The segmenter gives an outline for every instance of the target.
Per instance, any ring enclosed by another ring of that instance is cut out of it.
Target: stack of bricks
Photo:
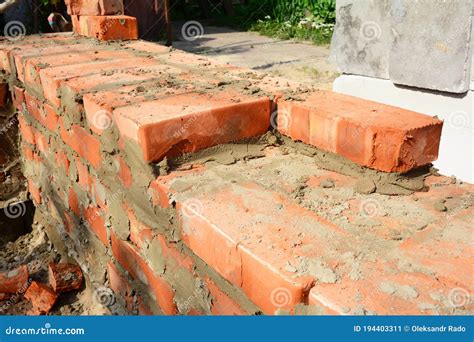
[[[138,30],[137,19],[133,17],[124,15],[124,7],[123,0],[66,0],[68,12],[72,19],[73,28],[75,33],[88,37],[93,37],[102,41],[117,40],[130,40],[138,38]]]
[[[432,302],[427,289],[436,289],[445,295],[454,286],[470,286],[464,273],[429,263],[434,248],[443,265],[465,263],[447,252],[471,247],[446,237],[427,235],[424,240],[417,234],[406,248],[408,254],[413,253],[412,270],[428,263],[444,281],[439,282],[431,275],[409,271],[392,260],[400,247],[400,241],[384,241],[391,234],[367,229],[362,237],[354,238],[351,230],[342,228],[341,222],[322,217],[287,195],[297,187],[291,177],[285,178],[285,172],[264,173],[287,156],[297,172],[308,172],[307,191],[319,189],[319,176],[331,174],[297,162],[301,157],[281,153],[267,131],[273,127],[289,137],[341,155],[360,165],[378,170],[406,172],[436,159],[442,122],[424,115],[333,93],[300,88],[285,81],[162,46],[141,41],[101,44],[67,34],[27,37],[14,45],[7,42],[0,44],[0,63],[19,114],[25,174],[29,182],[30,195],[51,226],[48,233],[55,245],[65,245],[68,253],[82,267],[88,287],[110,287],[118,300],[106,302],[112,309],[117,301],[133,314],[237,315],[262,313],[415,313],[422,309],[412,302]],[[372,248],[371,238],[382,241],[380,255],[357,261],[356,248]],[[345,267],[343,259],[351,257],[366,277],[355,278]],[[450,184],[442,190],[459,196],[472,191],[472,186]],[[467,214],[468,208],[450,217],[460,230],[470,229],[457,218]],[[331,173],[341,187],[353,185],[354,179]],[[252,164],[250,156],[239,159],[239,152],[251,149],[261,165]],[[384,217],[384,225],[401,229],[404,223],[395,217],[390,221]],[[434,218],[431,230],[440,230],[441,212],[429,213]],[[358,209],[360,202],[374,197],[359,195],[348,201]],[[391,294],[377,282],[398,283]],[[408,292],[410,281],[417,286],[419,292]],[[235,152],[223,153],[230,142]],[[409,293],[405,297],[392,295],[402,290]],[[431,191],[416,206],[430,200]],[[441,238],[449,248],[437,248]],[[407,208],[413,208],[415,202],[407,199]],[[350,216],[358,216],[352,206]]]

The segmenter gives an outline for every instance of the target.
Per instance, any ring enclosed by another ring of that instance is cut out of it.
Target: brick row
[[[275,122],[280,132],[292,138],[345,157],[361,165],[387,172],[406,172],[414,168],[425,165],[437,159],[443,121],[418,113],[349,96],[325,91],[320,91],[310,95],[303,102],[278,100],[278,117]]]

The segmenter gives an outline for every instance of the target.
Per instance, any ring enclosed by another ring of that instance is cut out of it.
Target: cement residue
[[[169,163],[172,169],[176,169],[185,164],[204,164],[212,162],[222,165],[231,165],[236,163],[239,161],[248,161],[252,159],[261,158],[265,156],[264,148],[277,144],[278,142],[277,138],[269,132],[258,138],[242,140],[238,142],[219,145],[193,153],[189,153],[179,157],[171,159]]]
[[[317,281],[321,283],[332,284],[336,283],[340,278],[337,274],[324,260],[320,258],[315,259],[311,259],[303,258],[300,263],[300,273],[310,275],[314,277]]]
[[[352,239],[349,246],[346,240],[342,239],[322,225],[309,224],[303,217],[295,219],[294,225],[304,234],[316,234],[320,238],[331,242],[331,248],[324,253],[325,259],[312,260],[301,257],[284,265],[283,269],[294,276],[311,275],[322,283],[336,283],[344,273],[354,282],[368,277],[363,265],[380,260],[398,262],[399,266],[392,269],[394,274],[401,272],[420,272],[433,276],[432,271],[417,264],[413,264],[404,256],[397,252],[400,242],[432,223],[435,219],[432,213],[423,209],[423,203],[404,201],[396,196],[384,196],[380,194],[365,195],[356,193],[351,186],[352,182],[348,180],[348,184],[341,186],[338,179],[333,179],[320,167],[317,158],[307,156],[294,150],[288,150],[286,145],[272,149],[272,156],[263,158],[245,158],[246,154],[236,160],[217,157],[214,151],[230,154],[235,148],[233,143],[228,146],[224,145],[215,150],[209,149],[199,154],[180,159],[173,169],[184,170],[194,164],[207,163],[206,171],[175,179],[172,183],[172,188],[180,194],[186,193],[185,197],[213,193],[225,184],[237,184],[248,181],[255,182],[268,189],[285,195],[302,206],[351,233]],[[367,199],[374,201],[376,205],[375,216],[369,216],[350,207],[351,200],[363,201]],[[384,217],[392,217],[397,219],[402,230],[393,230],[390,236],[380,236],[378,232]],[[325,182],[319,186],[307,186],[311,175]],[[337,261],[336,269],[329,266],[326,260]],[[410,291],[402,287],[400,294],[410,296]],[[277,139],[271,141],[273,146],[278,145],[279,141],[275,136],[268,136]],[[288,248],[294,248],[300,245],[289,242]],[[253,223],[249,223],[249,238],[252,238],[251,227]],[[303,250],[307,247],[302,245],[303,252],[314,253],[313,250]],[[338,252],[342,250],[351,251],[341,256]],[[357,173],[351,172],[362,178],[365,172]],[[263,222],[266,218],[257,217],[256,221]],[[410,180],[401,178],[401,185]],[[376,175],[380,172],[369,171]],[[456,207],[462,204],[456,202]]]
[[[387,173],[363,167],[339,155],[321,150],[311,146],[293,141],[286,137],[282,137],[285,143],[284,147],[288,153],[299,153],[314,158],[317,165],[323,169],[340,173],[341,174],[353,177],[359,180],[354,187],[354,191],[364,194],[377,193],[387,195],[409,195],[417,191],[422,191],[425,189],[424,180],[430,173],[430,166],[423,167],[406,173]]]
[[[402,285],[392,282],[382,282],[379,286],[380,290],[390,295],[393,295],[405,300],[416,299],[419,295],[419,294],[415,288],[411,286],[407,285]]]

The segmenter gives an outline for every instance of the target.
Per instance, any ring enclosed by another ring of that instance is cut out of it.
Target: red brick
[[[150,242],[153,237],[153,229],[146,225],[141,222],[137,219],[133,210],[129,209],[127,211],[130,222],[130,239],[137,247],[141,248],[146,241]]]
[[[116,160],[116,161],[118,165],[118,177],[122,185],[126,188],[130,188],[133,182],[132,174],[130,169],[123,158],[117,155]]]
[[[122,297],[125,301],[126,307],[129,311],[132,311],[134,307],[135,298],[133,294],[133,289],[127,279],[125,275],[124,276],[113,263],[109,262],[107,265],[107,271],[110,287],[114,292],[118,296]]]
[[[73,15],[100,15],[99,3],[98,0],[65,0],[65,2],[67,6],[67,10],[68,14]]]
[[[290,244],[301,240],[302,226],[313,227],[329,232],[341,230],[293,203],[283,197],[250,183],[222,187],[215,193],[194,198],[183,199],[177,202],[183,241],[202,259],[211,267],[233,284],[241,288],[248,297],[266,313],[272,314],[278,309],[292,310],[296,304],[303,303],[315,279],[304,274],[297,276],[286,269],[287,263],[294,260],[295,255],[301,254],[307,256],[310,250],[322,252],[322,243],[314,237],[308,237],[304,248],[299,244],[294,248],[287,248]],[[209,246],[221,246],[217,249],[207,248]],[[259,224],[254,224],[257,216]],[[300,218],[296,222],[295,217]]]
[[[120,14],[124,14],[124,7],[123,0],[99,0],[100,14],[101,15],[109,15]]]
[[[26,106],[25,97],[25,93],[24,89],[17,86],[13,86],[12,98],[15,108],[20,112],[24,111],[24,106]]]
[[[52,289],[47,286],[36,281],[33,281],[29,287],[25,294],[25,298],[31,302],[33,307],[30,313],[36,315],[46,314],[50,312],[54,305],[57,299],[57,295]]]
[[[110,61],[125,58],[130,58],[135,56],[128,51],[114,50],[105,50],[102,48],[97,46],[85,45],[81,51],[79,50],[68,51],[67,53],[62,53],[54,55],[45,55],[26,58],[24,69],[24,83],[33,86],[41,87],[41,81],[40,74],[42,69],[92,62],[106,61]]]
[[[170,196],[174,194],[173,190],[170,184],[175,178],[184,177],[188,175],[203,171],[204,167],[201,165],[194,165],[190,170],[182,171],[178,173],[175,172],[168,175],[158,177],[158,178],[150,183],[150,187],[148,193],[152,200],[153,205],[162,207],[163,208],[167,208],[171,207],[170,200]]]
[[[11,50],[13,49],[13,46],[1,46],[0,49],[0,70],[2,70],[10,74],[11,74],[12,70],[10,59]]]
[[[0,69],[5,71],[10,74],[15,74],[17,66],[20,72],[16,76],[21,80],[23,80],[22,58],[23,56],[39,54],[54,54],[66,49],[69,49],[68,44],[73,45],[79,43],[77,39],[70,33],[61,33],[57,34],[47,34],[39,36],[37,35],[25,36],[21,41],[17,41],[13,43],[8,43],[0,44]],[[14,65],[19,61],[18,66]]]
[[[176,266],[180,268],[186,269],[188,271],[192,272],[194,268],[194,263],[192,259],[188,256],[179,251],[176,247],[174,243],[168,243],[163,235],[157,234],[156,238],[160,244],[162,254],[164,258],[173,260]],[[173,272],[178,271],[176,268]]]
[[[89,49],[93,49],[90,45],[86,45],[79,42],[80,41],[76,41],[70,45],[52,45],[48,46],[44,44],[33,45],[16,49],[11,52],[12,58],[14,61],[14,68],[16,69],[17,77],[21,82],[25,83],[25,63],[28,59],[32,59],[38,57],[48,58],[48,56],[61,54],[66,53],[85,51],[89,48]],[[34,72],[32,77],[35,77]]]
[[[87,133],[85,129],[77,125],[72,125],[70,130],[66,130],[63,125],[60,118],[60,135],[63,141],[82,157],[88,161],[95,169],[99,169],[101,165],[102,160],[100,144],[99,140],[93,136]]]
[[[76,157],[75,158],[75,162],[76,168],[78,172],[79,184],[86,190],[90,190],[91,184],[92,184],[92,180],[88,170],[88,167],[82,163],[80,158]]]
[[[64,44],[70,41],[74,41],[75,39],[71,33],[60,33],[58,34],[49,34],[40,36],[36,35],[26,36],[20,41],[17,41],[13,43],[4,43],[0,44],[0,69],[10,73],[15,70],[13,65],[11,63],[11,57],[13,52],[17,53],[23,50],[30,50],[35,47],[36,49],[47,46],[45,49],[50,49],[54,47],[53,44],[57,43]]]
[[[40,204],[42,203],[41,190],[38,186],[37,187],[31,179],[28,179],[28,189],[32,199],[38,204]]]
[[[84,210],[84,218],[88,223],[90,228],[102,242],[105,246],[109,245],[107,234],[107,230],[105,220],[102,212],[99,208],[93,207],[89,207]]]
[[[71,21],[73,28],[73,32],[79,35],[81,35],[80,23],[79,16],[77,15],[71,15]]]
[[[148,192],[152,200],[153,205],[162,207],[163,208],[167,208],[171,207],[170,201],[168,197],[169,189],[170,188],[166,186],[166,184],[159,181],[152,181]]]
[[[51,68],[41,69],[40,74],[41,82],[43,89],[44,97],[52,103],[55,107],[60,107],[61,103],[58,93],[60,88],[63,84],[74,80],[74,78],[96,75],[95,85],[98,86],[101,84],[100,79],[100,75],[107,71],[114,72],[137,68],[137,66],[145,67],[148,66],[157,65],[156,61],[149,58],[131,58],[118,59],[113,61],[102,61],[77,64],[61,66]]]
[[[132,245],[125,241],[119,240],[112,232],[111,237],[113,254],[115,258],[120,264],[134,279],[139,280],[143,283],[149,286],[154,295],[155,299],[163,312],[168,315],[172,315],[177,313],[177,309],[174,303],[174,292],[170,285],[163,279],[156,275],[143,259],[137,250]]]
[[[64,225],[64,228],[67,233],[67,234],[71,235],[75,227],[75,224],[73,219],[70,214],[69,214],[66,212],[64,212],[64,217],[63,221]]]
[[[35,141],[39,151],[40,151],[43,153],[47,153],[48,151],[49,139],[39,131],[34,131]]]
[[[123,0],[89,0],[85,1],[81,0],[66,0],[67,7],[69,15],[92,16],[124,14],[124,9]]]
[[[81,209],[80,207],[78,198],[76,193],[73,187],[71,187],[69,188],[68,197],[68,204],[70,209],[79,217],[81,216]]]
[[[34,154],[33,150],[29,148],[29,147],[24,144],[22,144],[22,148],[23,154],[24,155],[26,159],[30,160],[34,160]]]
[[[233,315],[245,315],[248,313],[242,309],[240,305],[231,298],[223,291],[218,287],[216,283],[211,280],[212,279],[206,278],[205,282],[213,298],[212,303],[211,311],[213,315],[224,315],[228,316]]]
[[[28,269],[26,265],[22,265],[16,269],[6,272],[0,272],[0,293],[7,293],[12,294],[19,293],[23,293],[26,289],[28,287],[29,275]]]
[[[442,125],[442,121],[422,114],[345,95],[324,91],[319,91],[312,94],[303,102],[287,102],[282,100],[278,101],[279,111],[278,129],[284,134],[327,151],[339,154],[361,165],[387,172],[405,172],[417,167],[427,164],[437,159]]]
[[[28,92],[26,90],[24,94],[26,106],[28,113],[40,122],[42,115],[41,111],[43,106],[42,102],[38,100],[35,96],[32,95]]]
[[[124,83],[135,83],[135,84],[114,89],[86,94],[83,96],[84,108],[89,126],[94,133],[101,135],[103,131],[109,129],[113,124],[113,109],[119,107],[146,101],[146,97],[144,93],[136,91],[138,81],[144,81],[141,85],[142,87],[153,86],[154,95],[158,94],[162,91],[167,94],[187,91],[183,89],[166,88],[164,84],[163,89],[157,88],[157,82],[160,78],[164,79],[167,74],[177,73],[178,69],[161,66],[155,66],[141,69],[145,73],[132,73],[136,70],[129,70],[129,72],[117,73],[109,77],[104,77],[100,79],[102,85]],[[97,79],[80,78],[73,82],[68,82],[65,86],[69,89],[71,94],[94,89],[96,86]],[[153,84],[145,83],[152,79]]]
[[[35,145],[35,137],[33,128],[28,124],[22,116],[23,115],[18,115],[19,126],[22,136],[23,140],[31,144],[31,145]]]
[[[11,298],[12,295],[11,294],[1,293],[0,294],[0,301],[5,301]]]
[[[256,99],[228,91],[209,94],[189,93],[172,96],[153,101],[145,102],[132,106],[123,107],[113,110],[114,118],[122,136],[137,142],[141,146],[144,160],[148,162],[159,161],[165,156],[176,156],[189,152],[193,152],[223,143],[261,135],[267,131],[269,125],[270,103],[268,98]]]
[[[64,170],[66,175],[69,175],[69,172],[70,162],[67,155],[64,151],[60,150],[61,151],[56,152],[55,157],[56,165]]]
[[[161,55],[169,55],[172,50],[171,48],[166,46],[154,43],[141,40],[136,40],[138,41],[133,41],[125,42],[124,45],[127,49],[132,49],[137,51],[151,53],[156,56]]]
[[[83,279],[83,275],[80,267],[76,265],[67,263],[50,263],[48,266],[48,277],[49,283],[53,289],[57,293],[67,292],[71,291],[78,290],[82,287]]]
[[[79,18],[81,27],[81,34],[90,37],[96,38],[102,41],[115,40],[133,40],[138,39],[138,30],[137,19],[133,17],[122,15],[118,15],[116,16],[82,16]]]
[[[0,107],[6,107],[9,101],[10,92],[9,91],[8,83],[0,83]]]

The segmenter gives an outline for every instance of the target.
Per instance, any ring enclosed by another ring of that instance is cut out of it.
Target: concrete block
[[[342,73],[365,75],[380,78],[389,79],[388,69],[390,46],[390,0],[366,0],[362,1],[344,0],[337,0],[336,13],[337,18],[331,48],[331,59]]]
[[[389,80],[384,80],[361,76],[351,75],[343,75],[336,79],[333,86],[334,91],[392,105],[437,117],[444,121],[438,160],[434,164],[442,174],[455,176],[467,182],[474,183],[474,90],[462,95],[438,92],[405,87],[397,87]]]
[[[473,13],[473,2],[469,0],[443,1],[423,0],[416,1],[405,0],[391,0],[391,22],[393,41],[390,51],[389,66],[390,79],[397,84],[405,85],[456,93],[466,92],[469,88],[472,53],[470,45]],[[372,76],[366,72],[366,76]]]

